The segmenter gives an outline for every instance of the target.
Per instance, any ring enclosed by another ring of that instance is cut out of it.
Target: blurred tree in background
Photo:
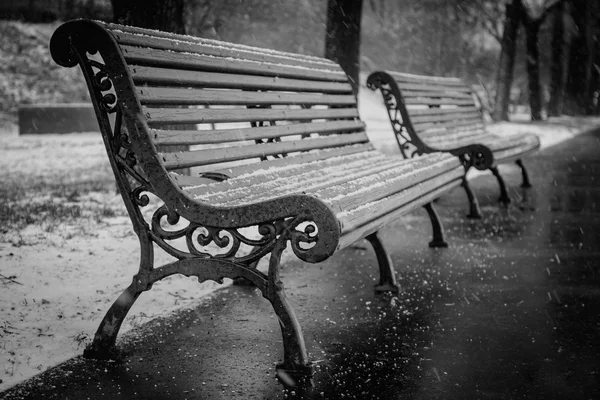
[[[349,77],[354,91],[356,95],[359,89],[360,57],[361,20],[363,0],[328,0],[326,29],[325,40],[325,57],[339,63]]]
[[[114,21],[121,24],[182,34],[185,34],[185,28],[183,16],[184,8],[184,0],[111,0],[113,12],[113,17]]]
[[[46,22],[82,17],[121,22],[273,49],[330,57],[340,61],[353,79],[358,67],[361,77],[376,69],[392,69],[411,73],[430,74],[460,77],[481,88],[485,106],[491,110],[496,119],[508,119],[509,106],[529,105],[534,119],[543,118],[545,108],[548,115],[598,113],[598,93],[600,89],[600,0],[264,0],[91,0],[8,0],[0,3],[0,16],[4,19],[16,19],[32,22]],[[9,52],[20,47],[11,39],[0,39],[1,49],[10,60],[18,59]],[[347,34],[361,46],[354,49],[341,46],[339,40]],[[357,30],[334,29],[336,17],[339,27],[360,27],[360,37],[349,35]],[[331,13],[335,4],[349,9],[337,17]],[[362,14],[362,18],[345,21],[338,17]],[[20,70],[10,61],[0,68]],[[27,95],[14,96],[25,102],[29,101]],[[354,51],[347,60],[339,58],[350,51]],[[338,40],[338,55],[332,46]]]

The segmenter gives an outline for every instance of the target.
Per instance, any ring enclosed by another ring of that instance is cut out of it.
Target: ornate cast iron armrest
[[[492,151],[486,146],[479,144],[474,144],[447,151],[454,155],[458,156],[466,169],[473,167],[479,170],[486,170],[493,165],[494,160]],[[438,150],[432,149],[435,151],[440,151]]]
[[[307,262],[319,262],[331,256],[337,248],[341,233],[339,223],[333,210],[320,200],[308,195],[295,195],[285,196],[259,203],[233,207],[217,207],[196,200],[180,189],[161,164],[155,148],[150,139],[148,127],[142,114],[138,114],[127,117],[132,149],[135,153],[155,193],[166,204],[166,210],[163,216],[172,224],[177,223],[179,217],[216,229],[233,229],[258,225],[262,229],[272,229],[269,227],[284,226],[281,234],[290,240],[292,249],[298,258]],[[298,227],[303,223],[303,228]]]

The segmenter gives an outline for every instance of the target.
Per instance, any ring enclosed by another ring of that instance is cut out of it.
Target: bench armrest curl
[[[156,149],[149,139],[149,129],[142,114],[138,114],[127,118],[132,149],[136,154],[149,182],[155,193],[165,204],[170,212],[166,217],[173,221],[181,217],[193,222],[200,223],[204,226],[222,229],[232,229],[253,226],[274,225],[275,222],[286,221],[284,234],[290,239],[293,252],[303,261],[318,262],[327,258],[335,252],[340,238],[340,226],[333,210],[316,197],[305,195],[288,195],[258,203],[231,207],[214,206],[194,199],[179,187],[160,162]],[[303,228],[298,227],[302,224]]]

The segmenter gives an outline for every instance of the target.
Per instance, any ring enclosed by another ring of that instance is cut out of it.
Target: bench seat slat
[[[282,93],[272,92],[266,93],[250,91],[216,90],[200,89],[138,86],[136,90],[142,104],[153,105],[268,105],[322,105],[351,106],[356,104],[356,99],[352,94],[346,95],[335,95],[300,93]]]
[[[271,168],[284,167],[303,162],[311,162],[328,159],[328,158],[354,155],[374,150],[372,143],[369,142],[328,149],[322,149],[300,153],[292,154],[287,157],[276,159],[272,159],[258,163],[246,164],[246,165],[224,168],[217,171],[233,176],[238,176],[255,172],[261,170]]]
[[[441,130],[450,131],[454,129],[466,127],[478,127],[485,128],[480,118],[471,118],[473,119],[468,119],[456,121],[445,121],[437,123],[426,122],[418,123],[413,123],[414,129],[418,132],[429,130]]]
[[[189,87],[228,88],[247,90],[278,90],[329,93],[340,93],[352,94],[352,88],[348,82],[307,81],[299,79],[259,76],[244,74],[234,74],[215,72],[194,71],[134,65],[128,67],[135,83],[139,85],[147,84]]]
[[[455,159],[446,159],[442,161],[433,162],[430,158],[422,163],[415,162],[407,168],[402,166],[387,169],[373,176],[367,176],[335,186],[330,185],[317,193],[321,198],[335,200],[340,210],[353,210],[369,202],[376,201],[395,195],[426,180],[438,178],[458,166]],[[446,180],[442,176],[440,180]]]
[[[398,207],[399,201],[402,194],[391,199],[382,200],[370,205],[372,211],[379,209],[388,211],[376,216],[373,212],[365,216],[364,221],[354,218],[351,222],[349,217],[344,223],[342,235],[338,244],[338,249],[342,249],[354,243],[369,234],[377,231],[389,224],[389,222],[397,219],[438,198],[460,184],[460,180],[450,180],[445,184],[434,188],[426,192],[424,186],[420,187],[418,197],[413,198],[411,202],[404,198],[402,206]],[[389,211],[390,207],[381,207],[381,205],[392,205],[391,211]],[[452,173],[457,174],[461,169],[454,169]]]
[[[366,176],[387,171],[397,163],[392,157],[387,157],[371,149],[367,152],[348,155],[341,157],[331,157],[314,162],[307,162],[293,163],[279,166],[276,173],[271,173],[263,166],[264,173],[249,173],[240,175],[237,179],[228,180],[210,188],[217,197],[225,204],[259,201],[267,191],[272,196],[281,196],[295,191],[299,187],[312,193],[316,193],[329,187]],[[191,190],[198,194],[202,194],[203,200],[212,201],[211,195],[205,193],[206,187],[199,186]]]
[[[155,144],[170,145],[186,145],[215,144],[248,140],[265,139],[295,135],[302,135],[314,133],[330,133],[351,132],[364,130],[365,126],[362,121],[357,121],[340,120],[335,121],[308,123],[302,123],[251,128],[244,128],[200,131],[192,130],[167,130],[151,129]]]
[[[435,131],[431,130],[422,132],[421,136],[425,143],[431,146],[437,147],[438,144],[443,144],[445,148],[447,144],[451,142],[462,142],[464,140],[471,140],[476,141],[488,136],[490,135],[485,130],[482,125],[474,126],[461,127],[454,129],[446,129],[442,131]],[[474,142],[468,144],[474,144]]]
[[[434,76],[418,75],[398,72],[392,71],[388,71],[389,75],[391,75],[398,83],[402,82],[419,83],[427,82],[428,83],[434,83],[439,85],[456,86],[465,86],[463,81],[459,78],[451,77],[444,77]]]
[[[420,83],[399,83],[398,85],[402,91],[418,91],[431,93],[432,92],[438,95],[443,95],[446,93],[449,95],[455,93],[459,93],[470,94],[472,89],[465,85],[448,87],[441,85],[436,84]]]
[[[359,207],[366,202],[377,201],[425,181],[444,175],[446,171],[463,168],[455,157],[443,154],[435,154],[410,160],[399,157],[385,156],[376,151],[370,151],[312,162],[291,164],[277,168],[267,167],[221,182],[210,183],[187,189],[188,192],[194,193],[197,199],[224,206],[232,206],[267,200],[271,198],[303,192],[315,195],[341,212]]]
[[[225,123],[237,122],[260,121],[301,120],[330,119],[359,118],[357,108],[324,109],[250,109],[232,108],[226,109],[182,108],[152,108],[143,106],[143,111],[147,118],[148,122],[151,126],[177,124]]]
[[[122,31],[113,33],[119,44],[124,45],[146,48],[150,48],[182,52],[203,54],[218,57],[250,60],[255,61],[304,66],[308,68],[317,68],[330,70],[338,72],[342,70],[337,64],[326,59],[316,59],[281,53],[261,52],[240,47],[218,45],[209,43],[202,43],[198,41],[194,41],[190,36],[183,37],[178,40],[163,38],[152,37],[145,35]]]
[[[342,232],[350,232],[355,230],[364,225],[381,218],[387,215],[386,222],[395,218],[388,215],[399,209],[399,205],[409,205],[411,211],[440,196],[438,195],[430,200],[425,195],[433,191],[439,193],[438,189],[443,188],[442,193],[447,191],[451,188],[459,185],[464,175],[464,168],[457,167],[433,178],[419,183],[412,187],[396,193],[393,195],[373,202],[364,204],[360,207],[338,216],[342,226]]]
[[[457,146],[463,146],[476,143],[485,145],[495,152],[505,151],[512,149],[527,149],[531,147],[536,147],[540,144],[537,135],[528,134],[524,134],[505,136],[495,135],[487,133],[481,133],[477,135],[459,136],[447,135],[436,140],[428,139],[428,143],[439,149],[453,148]]]
[[[450,105],[467,106],[473,104],[473,100],[469,98],[461,99],[457,99],[434,97],[418,97],[410,98],[411,97],[403,99],[406,105],[427,105],[425,106],[436,105],[441,106],[446,105]]]
[[[377,152],[371,152],[325,160],[314,163],[289,165],[287,171],[270,168],[266,168],[222,182],[208,183],[189,190],[198,200],[228,206],[240,205],[301,192],[315,195],[338,211],[338,215],[343,231],[347,232],[362,224],[378,219],[395,210],[401,205],[416,201],[425,193],[449,185],[457,185],[465,172],[455,157],[444,154],[435,154],[409,160],[398,157],[383,156]]]
[[[200,150],[186,152],[172,153],[161,153],[164,163],[166,169],[177,169],[205,165],[220,162],[233,161],[256,157],[261,157],[286,153],[341,146],[365,142],[369,141],[366,134],[363,132],[359,133],[347,134],[337,136],[325,137],[295,141],[287,141],[239,147],[234,147]]]
[[[479,109],[475,107],[471,106],[461,107],[457,106],[455,107],[448,107],[442,108],[438,107],[424,108],[409,108],[410,114],[414,119],[414,116],[429,115],[438,115],[451,114],[465,112],[475,112],[481,114]]]
[[[233,62],[229,59],[189,53],[184,53],[128,46],[122,46],[121,49],[127,62],[131,64],[166,67],[182,69],[246,74],[264,76],[274,76],[290,78],[300,78],[309,80],[347,82],[346,75],[342,72],[336,72],[323,69],[317,69],[298,67],[280,64],[237,60]]]
[[[402,92],[404,98],[429,98],[429,97],[433,98],[456,99],[468,99],[472,102],[472,97],[469,93],[454,91],[437,92],[433,91],[428,91],[406,90]]]
[[[432,123],[452,121],[467,120],[481,121],[481,114],[477,111],[472,111],[470,112],[463,112],[445,113],[433,115],[416,115],[411,118],[414,124],[425,123]]]

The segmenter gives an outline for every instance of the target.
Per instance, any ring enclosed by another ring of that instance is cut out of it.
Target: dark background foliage
[[[502,69],[499,63],[503,46],[503,33],[506,22],[506,4],[519,4],[523,11],[516,25],[521,27],[514,42],[516,53],[513,78],[506,86],[510,104],[529,104],[529,94],[532,88],[528,83],[526,41],[527,24],[534,16],[538,24],[537,41],[540,57],[535,66],[539,69],[539,95],[543,108],[550,102],[553,37],[557,20],[565,20],[564,30],[571,43],[579,44],[583,37],[582,27],[590,30],[592,50],[598,50],[598,18],[593,17],[587,25],[574,23],[583,3],[592,5],[587,11],[599,12],[593,5],[597,0],[499,0],[354,0],[362,3],[359,65],[362,78],[375,69],[391,69],[414,73],[460,77],[480,87],[487,107],[493,109],[499,73]],[[74,101],[85,100],[87,95],[82,80],[76,70],[66,70],[55,65],[48,55],[47,46],[50,35],[60,21],[81,17],[112,21],[120,15],[128,16],[127,20],[135,22],[136,13],[127,14],[127,7],[136,10],[141,0],[115,0],[115,10],[109,0],[7,0],[0,5],[0,51],[4,62],[0,64],[0,112],[13,113],[19,103]],[[159,1],[144,1],[144,7],[149,10],[167,3],[183,7],[182,26],[176,25],[179,31],[198,36],[287,51],[325,56],[328,0],[185,0]],[[593,62],[587,67],[591,78],[578,86],[597,84],[598,64]],[[552,11],[559,2],[572,5],[563,15]],[[600,58],[600,51],[595,51],[592,62]],[[587,105],[582,110],[569,110],[585,114]],[[148,13],[143,19],[150,20],[153,13]],[[580,46],[591,46],[585,40]],[[594,88],[586,96],[591,97]]]

